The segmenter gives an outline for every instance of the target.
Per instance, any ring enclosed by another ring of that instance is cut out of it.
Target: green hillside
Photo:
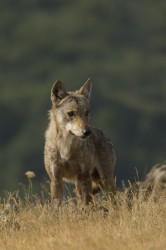
[[[135,175],[135,168],[138,168],[141,179],[152,165],[165,160],[166,140],[166,28],[165,1],[161,0],[156,1],[90,0],[79,1],[55,0],[1,0],[0,7],[0,129],[0,165],[1,169],[0,190],[16,190],[19,182],[25,182],[24,172],[28,170],[35,170],[38,184],[46,176],[43,161],[44,133],[48,123],[47,111],[50,107],[50,89],[56,79],[63,81],[69,91],[80,87],[90,76],[93,80],[92,113],[91,124],[103,129],[109,138],[113,141],[117,154],[117,166],[116,175],[119,184],[123,180],[132,179]]]

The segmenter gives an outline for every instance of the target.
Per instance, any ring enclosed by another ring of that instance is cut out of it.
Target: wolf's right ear
[[[51,90],[51,101],[54,103],[56,103],[60,101],[67,96],[67,93],[63,84],[61,81],[57,80],[54,84]]]
[[[78,92],[79,94],[83,95],[89,99],[90,99],[91,92],[92,88],[92,81],[90,77],[80,89]]]

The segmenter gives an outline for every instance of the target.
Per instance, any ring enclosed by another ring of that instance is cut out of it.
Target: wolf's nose
[[[91,132],[89,128],[83,130],[83,135],[87,137],[88,136],[92,133]]]

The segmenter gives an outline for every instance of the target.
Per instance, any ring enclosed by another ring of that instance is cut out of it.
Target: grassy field
[[[142,202],[135,199],[133,203],[133,207],[129,209],[126,203],[126,198],[124,193],[118,193],[117,198],[118,204],[114,207],[109,199],[107,201],[101,198],[95,201],[95,205],[84,208],[75,204],[71,198],[58,210],[55,204],[51,204],[46,201],[42,202],[37,198],[32,202],[21,202],[18,197],[12,196],[3,204],[1,200],[0,215],[0,249],[4,250],[18,249],[22,250],[27,249],[58,249],[62,250],[73,249],[99,249],[103,250],[106,249],[121,250],[125,249],[150,250],[166,250],[166,201],[162,197],[158,202],[154,202],[151,198],[148,202]]]

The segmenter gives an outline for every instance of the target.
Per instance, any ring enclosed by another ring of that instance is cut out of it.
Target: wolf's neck
[[[61,158],[65,161],[69,160],[72,156],[74,154],[75,154],[78,148],[81,144],[81,141],[80,141],[72,135],[68,133],[70,132],[58,131],[57,138],[57,147],[60,154]]]
[[[62,160],[66,161],[70,159],[71,158],[73,154],[75,154],[77,150],[81,145],[82,142],[77,138],[72,135],[67,131],[62,129],[56,125],[57,124],[52,121],[50,121],[49,132],[49,137],[53,143],[52,147],[56,147],[56,148],[62,159]]]

